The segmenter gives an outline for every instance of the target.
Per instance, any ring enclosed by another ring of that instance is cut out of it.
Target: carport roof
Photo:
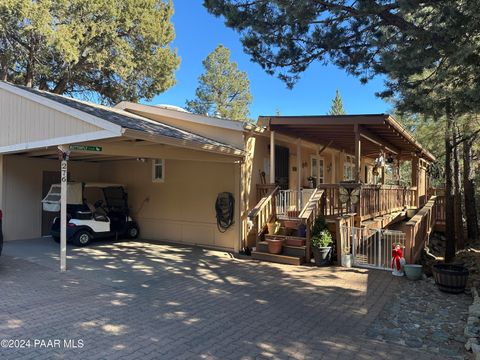
[[[237,148],[229,144],[222,143],[218,141],[156,121],[151,120],[122,110],[101,105],[82,101],[65,96],[51,93],[2,81],[2,83],[12,86],[36,96],[56,102],[119,126],[124,129],[142,133],[151,136],[159,136],[166,137],[185,142],[192,142],[210,147],[221,148],[238,155],[243,155],[243,150]]]

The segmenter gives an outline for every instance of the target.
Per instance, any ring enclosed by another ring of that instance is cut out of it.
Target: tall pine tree
[[[217,116],[228,119],[242,121],[247,121],[249,113],[249,106],[252,100],[250,92],[250,84],[246,73],[239,70],[236,63],[230,61],[230,50],[222,45],[219,45],[203,62],[205,72],[199,77],[199,85],[196,91],[196,98],[186,102],[186,106],[189,111],[199,114],[207,114],[211,116]]]
[[[332,104],[330,109],[328,113],[328,115],[345,115],[346,113],[344,108],[343,103],[339,90],[337,88],[335,97],[332,101]]]

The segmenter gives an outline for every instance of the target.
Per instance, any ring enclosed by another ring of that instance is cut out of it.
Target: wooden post
[[[302,172],[302,167],[301,148],[301,138],[297,139],[297,210],[301,212],[302,202],[301,190]],[[318,163],[317,166],[318,168]]]
[[[275,132],[271,130],[270,135],[270,184],[275,184]]]
[[[355,136],[355,180],[356,182],[360,182],[361,165],[361,138],[358,124],[354,124]]]
[[[61,272],[66,272],[66,239],[67,235],[66,231],[67,223],[67,189],[68,171],[67,160],[64,155],[64,158],[61,162],[61,211],[60,244],[60,268]]]
[[[336,177],[336,155],[334,151],[332,154],[331,172],[331,183],[334,184],[337,182]]]
[[[414,196],[413,203],[416,208],[419,208],[419,198],[418,194],[419,194],[418,190],[419,182],[419,160],[418,158],[415,154],[412,158],[411,163],[411,168],[412,166],[411,173],[411,181],[412,187],[417,187],[417,189],[414,194]]]

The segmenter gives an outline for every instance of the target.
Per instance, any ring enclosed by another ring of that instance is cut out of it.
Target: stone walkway
[[[270,264],[232,258],[230,254],[191,247],[141,242],[98,243],[90,248],[69,248],[68,273],[58,273],[58,245],[48,239],[8,242],[0,261],[0,280],[3,286],[0,301],[0,340],[23,342],[24,348],[0,348],[0,357],[10,359],[320,359],[440,359],[449,357],[394,344],[387,344],[365,335],[383,308],[391,303],[393,293],[405,287],[405,283],[386,272],[356,269],[295,267]]]
[[[413,282],[404,278],[400,290],[393,298],[391,304],[384,309],[367,331],[367,335],[373,338],[395,344],[406,345],[411,348],[420,348],[431,353],[447,355],[461,359],[468,357],[464,346],[467,340],[464,335],[464,330],[468,313],[468,308],[472,301],[471,295],[461,294],[457,295],[444,293],[437,289],[432,278]]]

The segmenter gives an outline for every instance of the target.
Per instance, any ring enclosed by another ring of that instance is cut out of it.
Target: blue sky
[[[287,89],[284,83],[275,77],[266,74],[259,65],[250,61],[248,56],[243,51],[239,35],[224,25],[223,20],[210,15],[202,5],[202,0],[174,0],[175,12],[173,19],[176,32],[176,38],[173,44],[181,58],[181,65],[176,74],[177,84],[165,92],[157,96],[149,104],[170,104],[184,107],[186,99],[194,98],[195,90],[198,84],[198,78],[203,71],[202,60],[220,44],[230,48],[232,60],[237,62],[240,69],[247,72],[251,85],[251,92],[253,96],[253,102],[250,108],[250,115],[254,120],[260,115],[273,115],[278,107],[282,115],[300,115],[325,114],[329,109],[337,87],[340,91],[346,111],[350,114],[369,113],[384,113],[390,110],[391,106],[375,96],[375,92],[382,89],[383,84],[381,79],[376,79],[365,85],[361,85],[357,78],[347,75],[344,71],[331,66],[323,66],[317,63],[312,66],[303,74],[301,79],[292,90]]]

